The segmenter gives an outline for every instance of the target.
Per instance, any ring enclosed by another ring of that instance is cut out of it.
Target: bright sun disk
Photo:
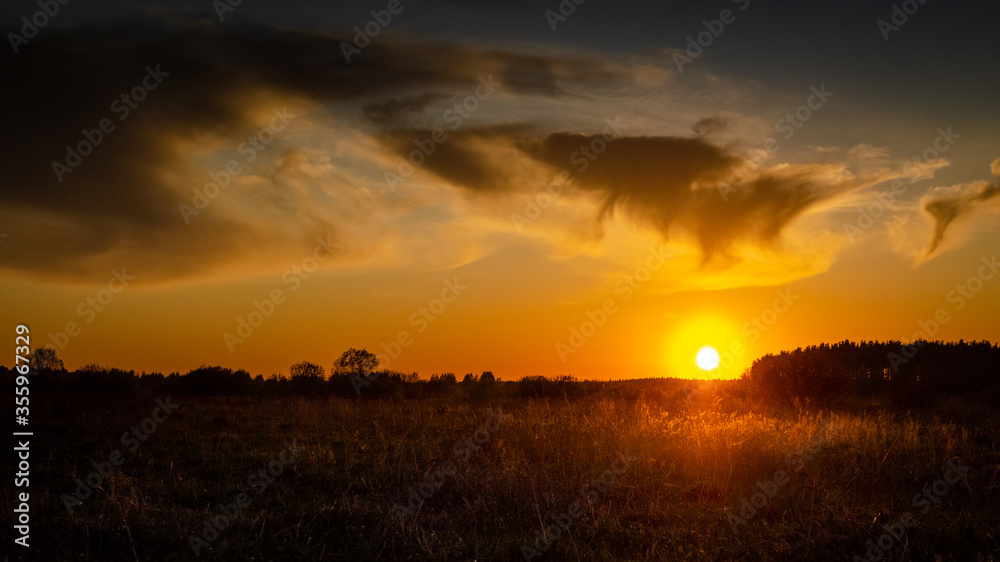
[[[720,362],[720,357],[718,352],[713,346],[703,346],[697,352],[695,361],[698,367],[705,371],[711,371],[717,368]]]

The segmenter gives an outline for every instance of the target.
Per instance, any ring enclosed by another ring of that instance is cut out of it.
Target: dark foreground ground
[[[577,398],[462,399],[234,398],[99,395],[32,398],[30,550],[11,546],[11,560],[189,560],[268,560],[849,560],[856,555],[887,560],[999,560],[1000,552],[1000,418],[995,410],[956,401],[926,410],[756,411],[716,395],[712,387],[663,386],[631,396],[613,392]],[[17,505],[8,485],[1,509],[12,514]]]

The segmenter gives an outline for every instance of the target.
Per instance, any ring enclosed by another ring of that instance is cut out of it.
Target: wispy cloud
[[[746,268],[745,262],[763,263],[774,248],[810,253],[809,246],[783,239],[797,221],[858,190],[898,177],[884,148],[862,145],[847,152],[817,152],[815,160],[772,162],[736,177],[748,160],[738,147],[758,145],[736,111],[720,114],[710,107],[727,106],[748,92],[693,72],[676,85],[668,58],[622,59],[552,51],[545,55],[473,44],[415,42],[402,35],[383,36],[350,65],[343,58],[336,35],[257,26],[219,25],[206,19],[174,24],[137,22],[102,28],[49,30],[9,64],[8,80],[29,86],[8,91],[10,130],[29,132],[0,155],[7,176],[0,189],[0,219],[10,233],[31,232],[31,244],[5,244],[5,271],[53,280],[87,282],[93,274],[126,264],[143,271],[143,282],[164,282],[209,276],[249,274],[283,268],[286,255],[307,250],[317,235],[331,234],[340,245],[329,266],[404,259],[447,267],[481,257],[499,233],[510,236],[507,218],[563,169],[575,179],[551,210],[552,223],[534,226],[553,246],[583,240],[591,249],[622,223],[672,241],[691,241],[697,267]],[[922,207],[937,220],[932,253],[953,221],[996,194],[996,184],[981,181],[957,193],[929,193]],[[414,178],[396,193],[386,189],[384,175],[438,126],[448,133]],[[187,225],[177,209],[232,159],[244,167],[215,202]],[[496,95],[456,131],[441,121],[442,112],[464,98],[485,74],[503,85]],[[118,120],[108,106],[141,79],[148,65],[157,65],[171,75],[125,120]],[[116,126],[84,162],[58,182],[51,165],[106,117]],[[299,117],[251,160],[240,144],[267,123],[273,109],[286,106]],[[575,151],[598,142],[603,120],[619,111],[630,128],[593,159],[574,159]],[[821,232],[814,239],[828,253],[837,245]],[[734,182],[734,190],[724,202],[716,186]]]
[[[136,22],[104,28],[50,30],[33,48],[12,59],[5,71],[8,81],[22,85],[6,92],[11,130],[30,132],[0,156],[7,175],[0,190],[0,219],[14,231],[32,232],[32,244],[10,246],[3,268],[52,280],[87,281],[88,273],[127,263],[141,267],[147,280],[177,279],[230,269],[249,272],[280,266],[290,248],[306,247],[317,234],[333,232],[340,238],[355,229],[359,240],[373,214],[392,212],[393,202],[374,212],[373,191],[357,178],[378,163],[353,115],[364,104],[366,116],[383,126],[403,113],[419,111],[422,105],[468,87],[481,73],[497,73],[512,93],[558,95],[558,76],[588,77],[586,62],[491,50],[473,46],[381,41],[367,49],[364,58],[348,66],[339,52],[339,36],[255,26],[222,26],[196,19],[177,25]],[[177,207],[210,181],[209,172],[222,169],[230,158],[247,168],[212,206],[189,225],[182,221]],[[289,130],[251,161],[236,150],[265,123],[272,108],[286,106],[301,115]],[[141,79],[146,65],[157,65],[170,76],[122,121],[109,107]],[[51,163],[64,160],[67,145],[74,146],[106,118],[115,124],[82,164],[57,181]],[[343,139],[353,139],[354,169],[334,159],[325,163],[310,147],[328,151]]]
[[[980,205],[989,201],[1000,194],[1000,183],[993,183],[984,180],[966,184],[960,184],[945,188],[937,188],[930,190],[920,201],[922,210],[932,217],[934,221],[931,241],[925,255],[930,257],[940,246],[950,225],[959,218],[972,213]],[[1000,178],[1000,157],[991,164],[991,171]]]

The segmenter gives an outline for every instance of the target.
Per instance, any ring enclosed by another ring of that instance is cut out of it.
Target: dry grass
[[[1000,470],[1000,420],[995,413],[964,420],[911,413],[857,415],[803,410],[779,417],[721,406],[718,400],[697,406],[661,397],[511,400],[491,404],[422,400],[390,401],[285,399],[260,401],[174,397],[180,407],[93,496],[69,516],[60,501],[90,469],[88,465],[117,447],[120,433],[150,414],[154,402],[49,404],[33,445],[33,551],[49,560],[182,560],[194,557],[187,538],[201,533],[204,520],[247,490],[251,503],[202,555],[203,559],[398,560],[522,560],[521,548],[551,530],[551,515],[565,512],[580,496],[580,488],[614,466],[617,451],[637,459],[552,543],[541,559],[624,560],[843,560],[860,553],[905,511],[915,511],[910,498],[943,475],[948,460],[957,457],[971,468],[965,480],[947,493],[887,555],[896,560],[993,560],[1000,554],[997,475]],[[392,508],[450,458],[457,469],[412,516],[400,522]],[[734,531],[726,518],[779,470],[790,472],[790,479],[758,513]],[[296,439],[305,451],[258,495],[246,480],[251,472],[277,458],[285,439]],[[493,406],[512,416],[465,461],[454,446],[486,424]],[[819,435],[821,441],[795,473],[795,451]]]

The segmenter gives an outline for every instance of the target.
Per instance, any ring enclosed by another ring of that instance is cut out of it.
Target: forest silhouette
[[[31,382],[40,392],[83,394],[173,394],[199,396],[352,397],[364,399],[438,397],[466,398],[539,397],[577,397],[608,392],[640,392],[659,377],[634,380],[582,381],[571,375],[551,377],[534,375],[503,382],[490,371],[458,377],[453,373],[432,374],[428,380],[421,380],[418,373],[378,369],[378,360],[367,350],[348,349],[330,369],[330,375],[322,365],[303,361],[291,365],[288,374],[252,375],[246,370],[202,365],[184,374],[141,373],[93,364],[68,372],[51,348],[40,348],[33,356],[32,367],[39,376]],[[805,403],[830,407],[845,399],[860,398],[906,407],[928,405],[941,397],[975,394],[1000,402],[1000,346],[987,341],[967,342],[919,341],[909,344],[898,341],[862,341],[857,343],[846,340],[835,344],[823,344],[761,356],[736,381],[724,381],[728,393],[774,407],[792,407]],[[0,374],[10,386],[17,372],[0,366]]]

